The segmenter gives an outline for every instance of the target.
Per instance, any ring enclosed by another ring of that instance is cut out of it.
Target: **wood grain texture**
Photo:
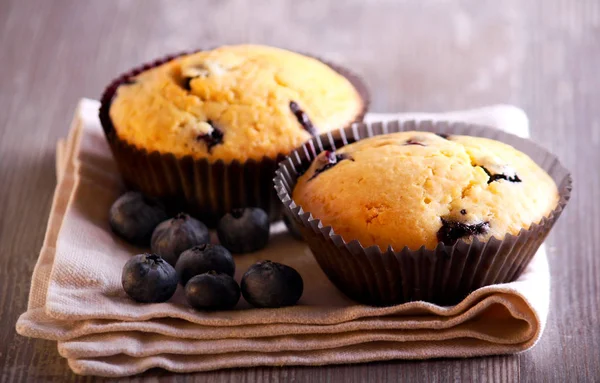
[[[65,136],[77,101],[82,96],[97,98],[106,84],[117,74],[141,62],[184,49],[240,42],[265,43],[320,55],[352,68],[365,78],[373,93],[373,111],[387,112],[409,110],[437,111],[496,103],[512,103],[522,106],[530,116],[533,138],[557,154],[573,173],[575,182],[574,198],[549,238],[552,290],[551,310],[545,334],[534,350],[518,355],[470,359],[379,363],[349,366],[244,369],[178,376],[158,370],[124,381],[229,382],[294,381],[407,381],[592,382],[600,380],[600,175],[597,169],[600,164],[600,47],[600,4],[594,0],[538,0],[522,1],[466,0],[454,1],[332,0],[280,1],[255,0],[189,1],[132,0],[119,2],[63,0],[0,0],[0,271],[0,382],[85,381],[97,380],[72,374],[52,342],[20,338],[13,329],[17,318],[26,308],[30,277],[42,241],[55,181],[54,148],[57,139]]]

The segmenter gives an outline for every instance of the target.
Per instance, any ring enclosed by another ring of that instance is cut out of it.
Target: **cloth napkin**
[[[549,273],[546,255],[543,246],[520,278],[515,282],[484,287],[474,292],[455,307],[440,307],[423,301],[382,308],[360,305],[350,300],[335,288],[322,272],[305,244],[292,238],[281,223],[273,225],[269,246],[263,251],[235,257],[237,282],[248,267],[257,260],[269,259],[287,264],[297,269],[305,280],[305,290],[298,306],[276,309],[252,309],[242,298],[234,311],[197,312],[187,306],[180,287],[169,303],[138,304],[127,297],[121,287],[120,276],[123,265],[132,255],[144,251],[124,243],[111,233],[107,223],[109,206],[124,190],[98,120],[98,101],[83,99],[79,104],[68,138],[57,146],[57,184],[44,241],[33,275],[27,311],[18,319],[16,330],[21,335],[58,341],[58,350],[75,373],[116,377],[136,374],[155,367],[177,372],[186,372],[263,365],[315,365],[353,363],[397,359],[422,359],[442,357],[464,357],[521,352],[534,346],[542,334],[549,306]],[[404,119],[449,119],[487,124],[524,136],[528,136],[528,120],[519,108],[501,105],[476,110],[441,114],[420,114],[368,115],[369,120]]]

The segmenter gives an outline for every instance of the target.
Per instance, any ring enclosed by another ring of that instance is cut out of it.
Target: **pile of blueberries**
[[[180,282],[185,288],[186,301],[194,308],[204,310],[217,310],[234,308],[242,294],[248,303],[256,307],[282,307],[296,304],[303,292],[303,281],[299,273],[291,267],[267,260],[258,262],[251,266],[242,277],[241,288],[234,279],[235,265],[232,253],[246,253],[260,250],[266,246],[269,238],[269,220],[267,214],[259,208],[237,209],[222,217],[217,226],[217,234],[221,245],[210,244],[210,235],[207,227],[200,221],[182,212],[170,219],[164,207],[159,201],[145,196],[138,192],[127,192],[117,199],[110,209],[109,220],[112,231],[128,242],[138,246],[150,246],[151,252],[136,255],[125,264],[122,274],[122,284],[126,293],[136,301],[146,303],[165,302],[173,296]]]

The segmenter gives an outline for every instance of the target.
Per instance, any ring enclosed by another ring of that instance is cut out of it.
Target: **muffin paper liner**
[[[275,189],[284,206],[284,214],[301,232],[318,263],[330,280],[348,297],[365,304],[381,306],[421,300],[443,305],[452,305],[458,303],[474,290],[487,285],[512,282],[518,278],[537,251],[568,202],[572,185],[570,173],[562,166],[557,158],[531,141],[488,127],[473,124],[423,121],[393,121],[386,123],[357,123],[348,128],[314,137],[280,163],[274,179]],[[363,247],[358,240],[345,240],[329,226],[324,226],[319,218],[304,210],[293,201],[292,194],[301,170],[306,168],[321,151],[329,149],[333,150],[361,139],[378,135],[411,130],[424,131],[454,135],[467,135],[491,138],[508,144],[525,153],[552,177],[558,187],[559,201],[555,209],[540,221],[514,235],[507,234],[501,241],[494,237],[484,242],[476,238],[470,243],[460,240],[450,247],[440,242],[434,250],[428,250],[423,246],[417,250],[406,248],[396,250],[391,247],[382,252],[378,246]]]
[[[109,115],[110,105],[118,87],[142,72],[170,61],[178,57],[200,51],[196,50],[167,56],[161,59],[140,66],[118,77],[107,87],[102,96],[99,117],[108,142],[120,172],[127,187],[142,192],[147,195],[160,198],[174,211],[183,210],[197,217],[213,228],[220,217],[235,208],[248,207],[259,207],[266,211],[272,220],[280,218],[282,207],[272,187],[272,181],[277,165],[288,153],[280,153],[275,158],[265,157],[259,160],[225,162],[221,159],[213,163],[207,159],[196,159],[191,156],[179,157],[169,153],[151,152],[131,144],[119,138]],[[363,108],[354,121],[362,121],[370,103],[370,98],[366,87],[359,77],[346,69],[317,58],[350,81],[362,98]]]

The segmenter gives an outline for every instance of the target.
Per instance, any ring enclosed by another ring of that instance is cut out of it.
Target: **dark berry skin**
[[[116,200],[111,207],[109,213],[109,223],[113,232],[131,244],[142,246],[148,246],[153,232],[157,225],[168,218],[165,208],[156,200],[144,196],[140,193],[131,191],[125,193]]]
[[[256,251],[264,248],[268,244],[270,223],[267,213],[259,208],[246,208],[242,209],[235,209],[221,218],[217,226],[217,232],[220,243],[232,253],[247,253]]]
[[[158,225],[154,231],[151,241],[151,246],[152,252],[159,255],[169,263],[174,266],[181,253],[186,250],[194,246],[210,243],[210,237],[208,229],[203,223],[184,213],[180,213],[171,219],[165,221]]]
[[[190,91],[191,91],[191,79],[192,81],[193,77],[186,77],[183,79],[183,83],[182,85],[185,90]]]
[[[212,148],[215,146],[223,143],[224,135],[223,131],[216,127],[212,121],[208,119],[207,123],[214,129],[210,133],[199,135],[196,138],[197,141],[202,141],[206,143],[209,153],[212,152]]]
[[[241,288],[242,294],[248,303],[256,307],[267,308],[274,308],[295,305],[300,298],[303,292],[303,280],[299,273],[294,269],[285,265],[267,260],[258,262],[250,267],[243,277],[241,283]]]
[[[460,222],[452,221],[441,218],[442,225],[437,234],[438,241],[443,242],[445,245],[450,246],[454,245],[459,239],[466,237],[474,236],[487,233],[489,229],[489,222],[482,222],[475,224],[468,224]]]
[[[307,113],[302,110],[298,104],[294,101],[290,101],[289,105],[290,109],[302,127],[309,133],[313,136],[317,136],[317,132],[312,122],[308,116]]]
[[[410,138],[412,139],[407,140],[405,144],[406,145],[413,145],[422,146],[424,147],[428,145],[426,145],[420,142],[415,138]]]
[[[317,156],[316,160],[319,165],[315,170],[313,175],[309,179],[309,181],[315,178],[320,174],[336,165],[343,160],[355,161],[350,155],[344,153],[340,154],[330,151],[326,151],[321,155]]]
[[[178,282],[178,277],[174,268],[160,257],[154,254],[149,254],[145,253],[136,255],[127,262],[123,268],[122,275],[122,285],[125,291],[130,297],[139,302],[146,303],[153,303],[164,302],[170,299],[176,291]]]
[[[203,244],[191,248],[183,252],[180,256],[176,264],[175,268],[179,276],[180,283],[185,286],[190,279],[195,276],[201,274],[206,273],[212,270],[221,273],[226,274],[233,277],[235,272],[235,264],[230,252],[225,248],[219,245]]]
[[[511,173],[507,174],[502,174],[504,173],[496,174],[492,174],[489,170],[482,166],[480,166],[485,172],[489,177],[487,184],[488,183],[489,184],[495,181],[501,180],[505,180],[509,182],[516,183],[518,183],[523,182],[522,181],[515,172],[511,169],[507,169]]]
[[[185,295],[188,302],[193,308],[203,310],[220,310],[233,308],[239,300],[240,296],[240,289],[236,281],[230,276],[226,274],[210,271],[210,272],[194,276],[188,282],[185,287]]]

